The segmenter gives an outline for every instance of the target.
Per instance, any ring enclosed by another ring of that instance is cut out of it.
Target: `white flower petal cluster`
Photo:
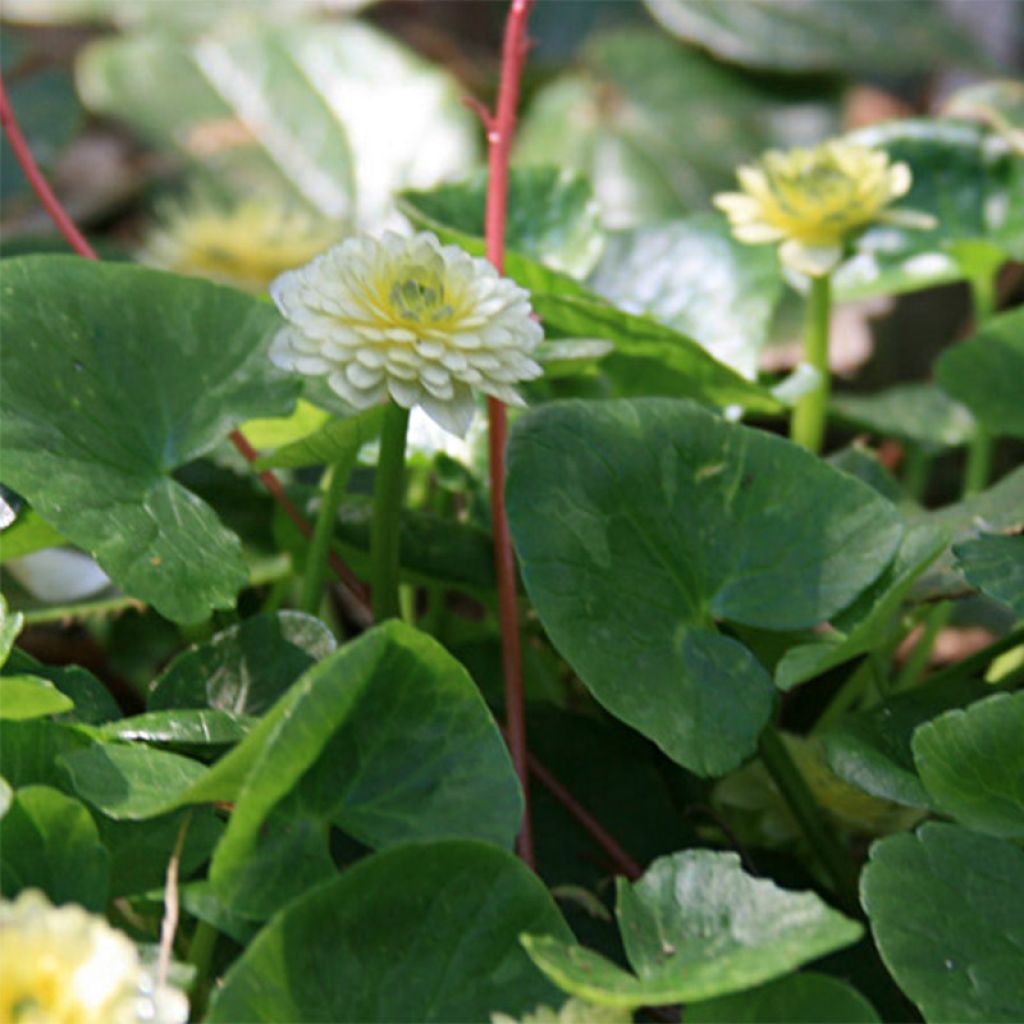
[[[40,891],[26,889],[14,902],[0,901],[0,1021],[22,1024],[183,1024],[188,1018],[188,1002],[177,989],[156,986],[152,972],[141,965],[136,948],[127,936],[109,926],[105,919],[72,904],[54,908]]]
[[[419,406],[444,429],[464,437],[474,415],[474,389],[510,404],[523,405],[514,384],[539,377],[543,371],[530,355],[542,338],[542,329],[532,318],[527,292],[498,274],[488,261],[472,257],[456,246],[442,246],[434,234],[422,233],[408,239],[388,231],[379,239],[368,237],[351,238],[321,254],[305,267],[282,274],[271,284],[271,296],[288,322],[274,340],[270,358],[280,367],[308,375],[325,375],[332,390],[359,410],[389,399],[408,409]]]

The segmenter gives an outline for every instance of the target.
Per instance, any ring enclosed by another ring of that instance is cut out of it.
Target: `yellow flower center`
[[[445,301],[445,286],[442,275],[432,268],[421,266],[412,266],[401,270],[391,287],[388,298],[391,306],[399,320],[410,321],[417,324],[434,324],[452,317],[455,309]]]

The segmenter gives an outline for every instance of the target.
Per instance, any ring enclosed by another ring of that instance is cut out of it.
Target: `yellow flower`
[[[170,988],[157,988],[150,972],[141,966],[135,946],[124,934],[110,927],[104,919],[72,904],[54,908],[40,892],[27,889],[13,902],[0,901],[0,1020],[5,1024],[171,1024],[180,1024],[188,1018],[188,1005],[183,994]]]
[[[512,385],[541,376],[541,368],[529,357],[544,333],[532,318],[527,292],[499,275],[488,261],[472,257],[456,246],[442,246],[434,235],[425,232],[408,239],[387,231],[380,239],[362,237],[346,240],[301,269],[283,274],[271,285],[271,296],[289,323],[277,334],[270,355],[277,366],[309,375],[326,377],[332,390],[360,410],[390,398],[406,409],[418,406],[444,429],[464,437],[475,413],[474,389],[510,404],[524,404]]]
[[[203,198],[194,198],[183,204],[164,206],[162,224],[150,234],[141,255],[144,262],[177,273],[202,277],[259,294],[282,272],[304,264],[338,240],[340,231],[337,225],[313,217],[310,213],[265,199],[249,199],[231,206],[219,205]]]
[[[883,220],[923,226],[921,215],[883,209],[890,203],[910,191],[911,171],[904,162],[892,164],[887,153],[843,140],[833,140],[811,149],[766,152],[757,166],[743,166],[736,172],[743,191],[718,194],[712,201],[728,215],[736,239],[751,244],[781,242],[779,257],[793,269],[813,277],[828,274],[842,260],[844,243],[872,222]]]
[[[539,1006],[532,1012],[527,1014],[519,1021],[503,1013],[492,1013],[491,1018],[492,1024],[630,1024],[633,1018],[632,1014],[627,1008],[599,1006],[577,998],[572,998],[565,1003],[558,1012],[546,1006]]]

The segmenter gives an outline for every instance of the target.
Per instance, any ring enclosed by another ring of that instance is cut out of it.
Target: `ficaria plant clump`
[[[182,1024],[188,1018],[188,1002],[179,990],[157,984],[153,971],[141,964],[135,945],[123,933],[109,926],[104,918],[91,914],[75,904],[53,907],[42,893],[32,889],[23,891],[14,902],[0,902],[0,1020],[7,1024]]]
[[[324,376],[336,393],[360,411],[389,399],[407,410],[419,406],[443,428],[464,437],[476,409],[475,390],[515,406],[524,404],[515,383],[536,379],[543,371],[530,356],[544,334],[533,319],[527,291],[499,275],[488,261],[472,257],[456,246],[443,246],[433,234],[423,233],[407,239],[389,231],[379,239],[368,237],[348,239],[297,270],[283,274],[271,285],[271,295],[288,322],[275,339],[271,357],[278,366],[307,375]]]
[[[612,1024],[647,1021],[1024,1022],[1024,465],[1024,160],[1020,159],[1024,83],[991,81],[939,110],[935,79],[964,66],[963,35],[940,3],[799,2],[802,32],[792,33],[792,3],[639,1],[654,17],[589,29],[561,70],[565,38],[578,36],[580,3],[388,4],[349,1],[3,0],[0,316],[0,894],[0,966],[0,1024],[231,1024],[321,1021]],[[129,171],[94,194],[93,151]],[[830,393],[830,347],[856,350]],[[39,233],[45,208],[75,253]],[[104,9],[102,25],[41,29]],[[841,139],[810,133],[838,122],[859,126]],[[156,222],[155,235],[132,253],[139,225]]]

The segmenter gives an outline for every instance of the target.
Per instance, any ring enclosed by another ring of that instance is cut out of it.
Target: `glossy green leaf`
[[[829,414],[841,422],[860,430],[867,430],[881,438],[892,438],[917,444],[927,451],[938,452],[944,448],[966,445],[975,434],[975,422],[969,410],[931,383],[912,383],[888,388],[869,394],[840,393],[833,396],[829,404]]]
[[[622,228],[656,222],[705,207],[713,192],[733,185],[736,165],[771,147],[813,142],[838,129],[836,91],[823,83],[757,81],[649,28],[635,27],[593,35],[578,54],[575,68],[537,90],[520,125],[514,157],[517,163],[545,166],[553,164],[580,172],[591,181],[607,227]]]
[[[147,704],[151,711],[191,708],[209,708],[238,715],[260,715],[270,708],[303,672],[335,649],[336,643],[330,631],[319,619],[296,611],[284,611],[271,615],[256,615],[224,630],[207,643],[194,646],[178,655],[153,683]]]
[[[156,145],[176,151],[236,196],[267,195],[307,206],[330,219],[349,224],[376,224],[391,207],[393,193],[404,187],[425,187],[468,170],[477,156],[473,115],[460,104],[461,89],[450,75],[366,24],[344,22],[283,25],[242,20],[202,37],[193,45],[159,31],[103,39],[86,48],[78,60],[78,91],[93,111],[125,120]],[[380,133],[385,124],[402,125],[402,130]]]
[[[833,629],[812,644],[798,644],[787,650],[775,669],[775,682],[780,689],[787,690],[873,649],[886,639],[913,584],[946,547],[946,538],[941,532],[925,526],[908,531],[894,561],[871,587],[861,595],[853,605],[833,621]]]
[[[7,781],[0,775],[0,820],[7,813],[13,801],[14,791]]]
[[[96,825],[86,807],[78,801],[52,788],[37,785],[19,788],[10,807],[0,823],[0,888],[8,900],[23,890],[32,888],[41,889],[54,904],[77,903],[95,912],[102,912],[107,904],[111,860],[100,840]]]
[[[80,797],[115,820],[141,820],[159,815],[173,808],[180,797],[208,771],[202,764],[177,754],[151,749],[143,745],[112,743],[95,743],[88,747],[62,756],[61,763],[68,772],[75,791]]]
[[[610,235],[602,260],[588,282],[595,291],[629,313],[645,314],[698,341],[718,360],[751,380],[756,376],[759,352],[767,341],[771,318],[784,286],[774,248],[749,246],[735,240],[724,217],[707,212],[679,220]]]
[[[47,680],[29,675],[0,675],[0,719],[22,720],[46,716],[67,711],[74,706],[74,702]]]
[[[1009,79],[975,83],[959,90],[947,101],[945,112],[948,116],[972,118],[982,120],[1001,135],[1019,154],[1024,155],[1024,82]]]
[[[116,583],[175,621],[201,621],[214,608],[231,607],[248,577],[238,537],[221,525],[211,508],[171,478],[171,471],[211,450],[241,420],[287,410],[297,387],[272,368],[265,354],[278,318],[269,306],[230,289],[133,266],[90,262],[77,257],[35,256],[5,262],[1,321],[6,345],[2,402],[3,480],[30,499],[37,511],[77,545],[90,552]]]
[[[938,360],[935,369],[938,380],[945,391],[970,409],[976,419],[991,433],[1024,439],[1024,403],[1021,392],[1021,382],[1024,378],[1024,307],[991,318],[968,340],[948,348]]]
[[[167,868],[178,839],[185,810],[142,821],[116,820],[100,815],[98,821],[100,836],[111,857],[111,879],[110,898],[134,896],[165,886]],[[186,879],[208,860],[224,829],[223,823],[211,808],[194,808],[179,859],[179,879]]]
[[[380,433],[384,409],[378,406],[347,418],[332,418],[313,433],[289,443],[271,454],[258,460],[254,468],[291,468],[318,465],[343,465],[343,472],[349,472],[354,465],[360,449],[364,444],[376,440]]]
[[[690,403],[650,399],[633,401],[554,403],[528,414],[516,423],[509,451],[508,513],[526,588],[551,639],[602,704],[688,768],[702,774],[723,774],[749,754],[770,712],[774,692],[768,674],[745,646],[715,630],[718,619],[777,631],[811,627],[841,611],[888,566],[903,532],[893,507],[867,487],[776,436],[729,423]]]
[[[108,724],[100,730],[101,737],[108,740],[132,740],[155,744],[170,744],[196,746],[223,746],[235,744],[247,735],[254,720],[248,716],[212,709],[178,709],[151,712],[122,719]]]
[[[835,977],[814,972],[800,972],[739,993],[704,1002],[689,1004],[686,1009],[686,1024],[877,1024],[881,1019],[866,998],[849,984]]]
[[[995,694],[962,710],[950,711],[919,727],[913,735],[912,748],[917,771],[936,808],[974,830],[1006,838],[1024,838],[1024,692]]]
[[[306,887],[309,878],[286,873],[270,882],[264,869],[264,847],[283,841],[265,822],[276,807],[303,850],[326,852],[326,825],[332,823],[374,849],[409,840],[451,836],[474,837],[511,847],[523,808],[518,783],[502,738],[467,671],[431,638],[399,622],[388,622],[353,641],[306,673],[229,758],[252,762],[237,796],[227,832],[214,858],[210,876],[219,894],[232,908],[252,916],[267,915]],[[322,870],[331,871],[330,858],[320,858]]]
[[[814,893],[781,891],[772,881],[750,877],[742,869],[737,854],[692,850],[659,859],[636,884],[618,880],[617,914],[627,956],[635,976],[593,952],[551,937],[526,936],[523,941],[532,959],[553,981],[570,993],[599,1004],[632,1007],[704,1000],[748,988],[786,973],[807,962],[856,941],[863,931],[860,925],[828,907]]]
[[[914,180],[910,191],[897,206],[931,215],[936,225],[928,230],[881,223],[868,229],[855,243],[853,256],[836,272],[834,280],[837,298],[849,299],[911,291],[974,276],[990,277],[1006,259],[1024,256],[1024,168],[1018,156],[981,125],[951,120],[905,119],[870,126],[848,136],[851,141],[886,150],[893,159],[908,163]]]
[[[511,854],[478,842],[452,840],[402,846],[374,855],[289,906],[265,927],[229,972],[215,994],[208,1019],[213,1022],[253,1021],[283,1024],[322,1020],[336,1022],[473,1022],[489,1020],[492,1012],[501,1011],[518,1016],[539,1004],[556,1002],[558,995],[528,960],[516,940],[523,931],[565,939],[571,935],[542,883]]]
[[[966,705],[989,694],[990,690],[986,684],[970,679],[956,679],[946,682],[929,683],[887,699],[870,709],[847,716],[833,729],[824,736],[824,747],[829,766],[840,778],[872,795],[911,807],[930,808],[931,801],[917,774],[911,749],[911,739],[917,727],[950,709]]]
[[[553,166],[513,167],[509,176],[508,210],[505,241],[507,247],[561,272],[580,278],[592,271],[600,256],[605,241],[599,221],[600,212],[588,181],[577,173]],[[481,171],[466,182],[442,185],[430,191],[407,191],[402,196],[402,209],[424,228],[439,222],[466,235],[483,238],[487,174]]]
[[[1024,947],[1024,851],[1007,842],[946,824],[928,823],[912,835],[906,833],[881,840],[870,849],[870,860],[861,877],[861,897],[882,959],[904,992],[920,1009],[928,1024],[1018,1022],[1024,1012],[1024,975],[1019,968]]]
[[[1019,617],[1024,618],[1024,535],[1010,535],[985,534],[953,547],[957,567],[964,575],[968,582],[989,596],[1009,606]]]
[[[931,0],[888,0],[865,19],[863,10],[842,0],[729,0],[725,4],[712,0],[644,0],[651,13],[665,28],[685,41],[704,47],[724,60],[757,68],[784,71],[885,71],[907,74],[913,71],[929,71],[941,60],[961,62],[977,55],[969,36],[956,28],[939,5]]]
[[[534,294],[532,298],[533,307],[548,328],[572,337],[590,337],[608,340],[615,344],[615,352],[605,359],[603,366],[614,378],[619,364],[639,360],[656,365],[652,376],[659,394],[692,398],[718,405],[740,404],[753,411],[778,412],[784,407],[771,393],[717,360],[698,342],[649,317],[631,314],[603,302],[574,295]]]

